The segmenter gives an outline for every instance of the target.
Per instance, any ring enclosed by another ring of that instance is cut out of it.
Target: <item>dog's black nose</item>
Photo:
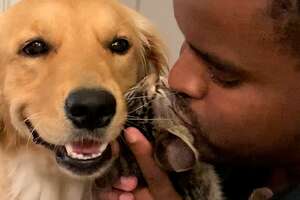
[[[70,119],[77,128],[84,129],[93,130],[97,128],[101,128],[107,126],[110,122],[114,115],[116,111],[116,101],[113,95],[109,92],[104,90],[90,89],[82,89],[74,91],[70,94],[66,100],[65,105],[66,116]]]

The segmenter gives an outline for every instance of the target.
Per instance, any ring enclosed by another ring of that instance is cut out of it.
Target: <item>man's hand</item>
[[[136,177],[121,177],[118,183],[115,184],[112,189],[106,192],[99,194],[100,200],[164,200],[168,199],[177,200],[181,200],[181,198],[174,189],[166,173],[163,172],[156,164],[152,156],[152,146],[144,136],[137,129],[133,128],[128,128],[125,132],[125,137],[128,145],[132,151],[136,158],[139,165],[148,184],[149,188],[136,188],[138,183]]]
[[[112,187],[108,188],[101,188],[101,190],[96,191],[97,193],[97,200],[133,200],[135,199],[133,193],[137,186],[137,178],[135,177],[121,177],[118,182],[113,185]]]

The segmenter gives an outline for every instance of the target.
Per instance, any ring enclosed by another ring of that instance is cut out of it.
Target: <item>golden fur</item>
[[[0,144],[0,200],[71,200],[88,199],[91,185],[94,177],[103,174],[109,165],[105,166],[95,176],[87,177],[74,176],[58,167],[52,152],[41,146],[33,143],[31,134],[24,121],[29,119],[40,136],[48,142],[57,145],[62,145],[71,140],[74,128],[70,121],[65,117],[64,108],[64,102],[69,93],[78,88],[103,88],[112,93],[117,101],[116,113],[101,139],[106,142],[113,143],[123,127],[126,115],[126,106],[123,94],[146,75],[152,73],[156,74],[166,63],[166,58],[160,41],[148,21],[135,12],[113,0],[23,0],[0,16],[0,89],[1,121]],[[52,49],[48,55],[32,58],[21,54],[20,50],[28,40],[34,38],[42,38],[51,44]],[[110,52],[106,46],[117,36],[127,37],[131,44],[130,50],[124,55],[117,55]]]

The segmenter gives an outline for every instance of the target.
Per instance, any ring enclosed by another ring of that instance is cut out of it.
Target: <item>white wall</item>
[[[0,11],[4,11],[6,9],[10,6],[17,2],[18,1],[20,0],[0,0]]]
[[[162,37],[168,46],[170,58],[170,64],[173,64],[178,56],[179,52],[183,39],[183,37],[177,26],[175,19],[173,15],[173,0],[122,0],[120,1],[134,8],[151,20],[158,29]]]
[[[137,5],[138,1],[136,0],[119,0],[132,8],[137,9]]]
[[[120,0],[120,1],[133,8],[137,10],[151,20],[158,29],[162,37],[165,41],[167,45],[169,50],[170,60],[170,64],[173,64],[177,57],[183,39],[182,35],[178,29],[175,20],[173,16],[173,9],[172,0]],[[4,10],[19,0],[0,0],[0,11]]]
[[[1,0],[0,3],[0,12],[4,11],[6,7],[6,1],[5,0]]]
[[[168,46],[170,54],[170,64],[173,64],[177,57],[183,40],[183,37],[177,26],[175,19],[173,15],[173,5],[172,0],[141,0],[140,10],[139,11],[144,15],[147,17],[156,25],[160,32],[163,38]]]

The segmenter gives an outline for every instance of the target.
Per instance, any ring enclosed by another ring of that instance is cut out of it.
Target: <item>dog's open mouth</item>
[[[108,162],[112,159],[112,152],[111,145],[107,143],[102,143],[99,139],[95,138],[87,137],[80,137],[80,139],[72,141],[64,145],[55,145],[47,142],[39,136],[38,132],[34,128],[32,124],[28,119],[24,122],[31,133],[33,137],[33,143],[41,145],[55,153],[57,163],[62,167],[67,169],[76,174],[81,175],[92,175],[95,173]]]

